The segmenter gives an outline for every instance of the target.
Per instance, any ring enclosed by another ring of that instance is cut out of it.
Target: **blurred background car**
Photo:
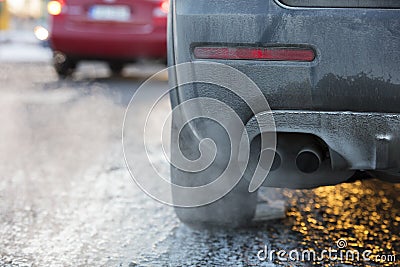
[[[80,60],[99,60],[106,61],[113,75],[119,75],[125,64],[141,59],[158,59],[165,60],[167,52],[166,47],[166,39],[167,17],[169,6],[169,0],[54,0],[48,2],[47,8],[50,15],[50,30],[49,40],[53,53],[53,64],[58,75],[62,78],[71,75]]]

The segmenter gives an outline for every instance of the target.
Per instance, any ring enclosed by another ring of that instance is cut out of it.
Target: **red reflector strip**
[[[298,48],[286,47],[282,48],[278,47],[263,48],[241,47],[196,47],[194,50],[194,56],[199,59],[216,59],[239,60],[255,60],[278,61],[299,61],[310,62],[315,59],[315,55],[314,50],[306,48]]]

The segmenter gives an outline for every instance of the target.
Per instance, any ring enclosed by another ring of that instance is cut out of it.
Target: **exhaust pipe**
[[[271,160],[273,160],[269,170],[272,171],[274,171],[281,167],[282,160],[280,154],[276,151],[272,149],[264,149],[259,156],[259,158],[260,166],[265,170],[267,170],[269,166],[268,167],[266,163],[271,162]]]
[[[296,160],[296,165],[299,170],[304,173],[312,173],[317,171],[321,165],[322,162],[324,158],[321,150],[317,145],[313,144],[311,144],[302,149],[297,155]]]

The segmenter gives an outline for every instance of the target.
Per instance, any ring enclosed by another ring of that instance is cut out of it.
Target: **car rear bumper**
[[[52,34],[50,38],[52,49],[80,59],[101,59],[124,60],[128,61],[140,58],[166,58],[166,29],[161,28],[149,34],[115,33],[93,32],[60,30],[53,30]]]

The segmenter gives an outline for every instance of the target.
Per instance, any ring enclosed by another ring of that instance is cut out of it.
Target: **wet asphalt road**
[[[172,209],[153,200],[143,193],[132,181],[125,167],[121,143],[121,130],[124,111],[131,97],[144,78],[156,68],[139,66],[128,69],[123,78],[109,77],[107,70],[103,65],[84,64],[72,79],[59,82],[50,65],[44,64],[10,64],[0,64],[0,266],[313,266],[399,266],[400,253],[400,186],[373,180],[303,191],[295,190],[274,190],[275,198],[284,200],[287,204],[286,218],[251,225],[247,230],[194,231],[181,224],[177,219]],[[347,248],[360,251],[371,250],[373,255],[397,255],[396,261],[379,261],[375,256],[374,261],[340,260],[333,261],[325,258],[318,262],[286,262],[274,259],[274,264],[259,259],[256,254],[266,246],[272,249],[289,251],[295,249],[299,251],[311,249],[319,253],[324,249],[337,249],[336,241],[340,239],[346,240]],[[168,175],[168,166],[159,155],[158,163],[160,171]],[[160,112],[167,112],[169,108],[167,98],[161,104]],[[138,130],[138,139],[128,142],[132,149],[142,139]],[[157,84],[149,92],[149,96],[158,90]],[[159,81],[160,88],[166,81]],[[154,137],[154,146],[159,145]]]

